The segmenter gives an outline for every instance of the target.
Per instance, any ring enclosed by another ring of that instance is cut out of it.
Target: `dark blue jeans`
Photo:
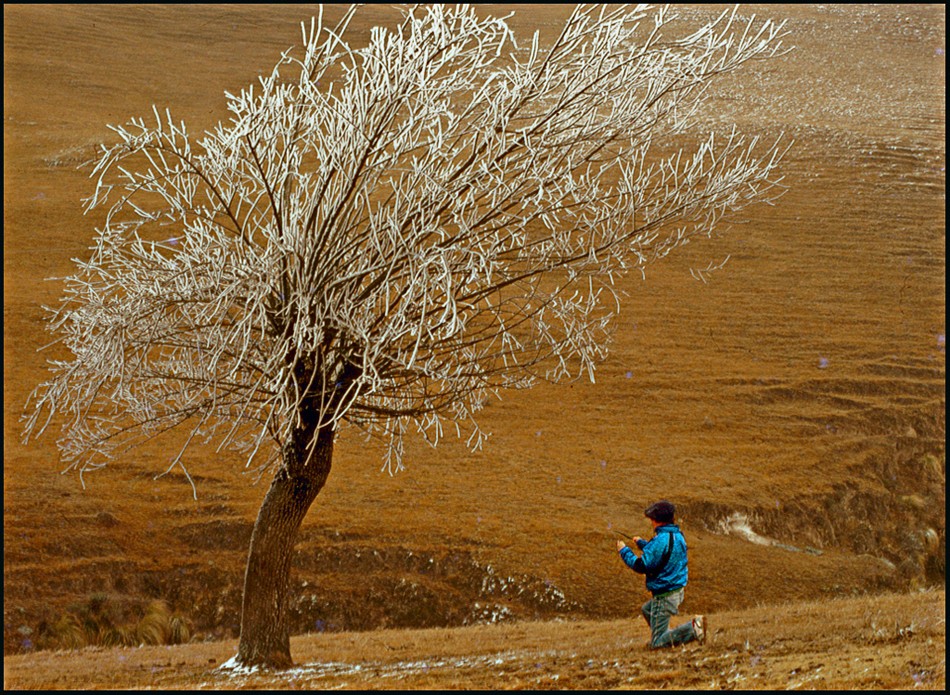
[[[684,598],[684,589],[679,589],[669,593],[654,597],[643,605],[641,611],[651,630],[651,647],[655,649],[663,647],[679,645],[697,639],[691,620],[672,629],[668,628],[671,617],[678,614],[678,607]]]

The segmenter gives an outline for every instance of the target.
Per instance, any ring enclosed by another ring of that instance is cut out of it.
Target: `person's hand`
[[[622,550],[626,545],[623,541],[618,539],[616,542],[618,552]]]
[[[642,538],[638,536],[634,536],[632,540],[633,540],[634,543],[638,543],[643,540]]]

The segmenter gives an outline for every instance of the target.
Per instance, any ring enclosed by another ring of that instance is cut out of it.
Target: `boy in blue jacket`
[[[678,613],[678,607],[683,600],[688,577],[687,545],[681,531],[674,522],[675,506],[663,499],[649,506],[644,513],[650,520],[654,530],[654,537],[648,541],[636,536],[632,539],[642,554],[639,558],[632,548],[618,539],[617,548],[623,561],[636,572],[646,575],[646,587],[654,597],[642,606],[642,613],[651,630],[651,648],[679,645],[694,640],[705,642],[706,618],[701,615],[673,629],[669,628],[670,618]]]

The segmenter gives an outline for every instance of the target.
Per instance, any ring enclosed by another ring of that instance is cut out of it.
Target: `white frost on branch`
[[[701,280],[704,284],[708,284],[708,276],[712,273],[723,268],[732,255],[727,255],[722,261],[715,265],[711,260],[705,269],[698,269],[690,268],[690,272],[694,279]]]
[[[191,429],[171,471],[194,439],[244,451],[263,470],[281,459],[281,448],[307,427],[339,428],[344,422],[384,438],[389,471],[402,467],[402,439],[411,426],[436,445],[447,422],[475,448],[484,438],[474,414],[500,390],[589,376],[606,354],[610,325],[620,306],[615,280],[662,257],[694,235],[709,234],[722,217],[782,191],[775,170],[786,149],[777,142],[765,148],[737,133],[697,140],[684,137],[713,77],[782,52],[783,24],[744,21],[729,12],[683,39],[668,34],[676,19],[669,8],[579,6],[548,48],[537,37],[520,49],[506,22],[470,8],[427,4],[406,10],[398,27],[373,29],[367,46],[356,49],[345,40],[355,7],[331,28],[319,17],[303,28],[303,51],[285,53],[272,73],[238,94],[227,94],[231,118],[197,139],[167,111],[114,128],[119,142],[103,147],[86,211],[105,209],[90,259],[80,260],[49,323],[73,359],[52,362],[52,377],[35,390],[26,419],[26,435],[41,433],[55,412],[65,416],[62,450],[80,472],[99,466],[118,450],[182,425]]]

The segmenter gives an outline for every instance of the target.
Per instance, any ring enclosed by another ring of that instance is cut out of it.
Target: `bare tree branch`
[[[695,139],[695,118],[713,78],[782,52],[783,24],[742,20],[732,11],[685,37],[669,35],[676,18],[671,8],[579,6],[547,49],[537,36],[520,48],[503,18],[482,18],[473,8],[426,4],[407,9],[398,28],[373,28],[367,46],[354,49],[345,38],[355,7],[331,30],[320,19],[303,26],[303,55],[285,53],[271,74],[228,100],[232,117],[196,141],[168,114],[114,128],[120,142],[104,148],[92,172],[97,186],[85,209],[106,209],[93,252],[65,282],[65,298],[51,313],[50,327],[74,358],[51,363],[52,376],[33,393],[25,420],[26,436],[42,433],[56,412],[65,415],[62,451],[81,472],[100,467],[118,448],[182,425],[192,428],[170,471],[196,437],[249,453],[248,466],[260,454],[269,466],[296,429],[315,416],[318,430],[352,424],[387,441],[386,466],[400,468],[403,436],[412,427],[437,444],[448,422],[476,448],[484,440],[474,416],[500,390],[593,375],[606,350],[619,303],[615,281],[648,265],[752,202],[773,200],[782,190],[776,171],[786,147],[777,142],[765,148],[736,132]]]

